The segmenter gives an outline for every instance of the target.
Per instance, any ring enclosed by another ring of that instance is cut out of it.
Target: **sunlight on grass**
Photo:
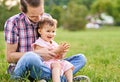
[[[120,50],[120,31],[119,33],[120,29],[118,26],[118,28],[110,27],[110,28],[92,29],[88,29],[84,31],[70,32],[62,29],[58,29],[57,31],[57,35],[55,39],[58,43],[63,42],[67,42],[71,45],[68,54],[67,52],[67,56],[69,56],[80,53],[86,54],[85,55],[87,59],[87,63],[85,67],[79,71],[76,75],[80,74],[82,75],[86,75],[90,77],[91,81],[92,82],[120,82],[120,58],[119,54]],[[7,64],[8,65],[5,59],[5,44],[3,34],[3,32],[0,32],[0,68],[2,68],[0,72],[0,80],[2,80],[2,82],[6,82],[9,77],[9,75],[6,75],[5,72],[7,68]]]

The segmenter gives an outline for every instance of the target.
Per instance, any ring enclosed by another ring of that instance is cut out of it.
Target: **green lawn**
[[[86,75],[90,77],[91,81],[92,82],[120,82],[120,55],[119,57],[120,49],[120,27],[103,27],[105,28],[95,29],[88,29],[83,31],[71,32],[60,29],[57,30],[57,35],[55,39],[58,43],[63,42],[68,42],[71,46],[69,51],[67,55],[68,56],[70,56],[74,54],[81,53],[85,54],[85,55],[87,59],[87,63],[85,67],[76,74],[77,75]],[[0,81],[3,82],[9,82],[9,75],[5,74],[7,66],[7,64],[5,60],[5,44],[3,34],[3,32],[0,32],[0,70]]]

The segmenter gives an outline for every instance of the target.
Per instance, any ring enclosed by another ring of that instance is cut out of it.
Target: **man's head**
[[[22,12],[26,14],[26,15],[30,20],[30,21],[34,22],[38,22],[39,21],[41,17],[44,12],[44,0],[20,0],[21,10]]]

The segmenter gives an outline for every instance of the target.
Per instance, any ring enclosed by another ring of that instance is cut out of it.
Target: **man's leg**
[[[24,76],[26,72],[26,71],[30,71],[30,75],[32,78],[39,79],[44,79],[48,80],[51,79],[51,70],[45,66],[42,62],[41,58],[36,54],[32,52],[29,52],[25,54],[24,55],[18,62],[16,67],[14,71],[14,74],[10,76],[15,79],[16,78],[20,78]],[[75,74],[77,72],[85,65],[86,61],[85,57],[84,56],[84,55],[79,54],[74,56],[64,59],[70,62],[74,65],[75,68],[73,73]],[[65,76],[61,76],[61,82],[67,82]]]
[[[84,66],[86,63],[86,59],[84,55],[82,54],[79,54],[75,55],[65,59],[66,60],[73,64],[74,66],[73,74],[74,74],[79,71],[83,66],[84,68]]]
[[[18,78],[23,78],[28,77],[25,75],[29,73],[27,72],[30,71],[30,77],[31,77],[38,80],[39,79],[44,79],[48,80],[51,79],[51,70],[43,64],[41,57],[37,55],[38,54],[31,52],[29,52],[25,54],[21,57],[16,66],[14,72],[11,76],[11,78],[17,79]]]

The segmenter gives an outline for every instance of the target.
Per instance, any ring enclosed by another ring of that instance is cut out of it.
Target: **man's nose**
[[[40,16],[38,16],[34,19],[39,20],[41,19]]]

